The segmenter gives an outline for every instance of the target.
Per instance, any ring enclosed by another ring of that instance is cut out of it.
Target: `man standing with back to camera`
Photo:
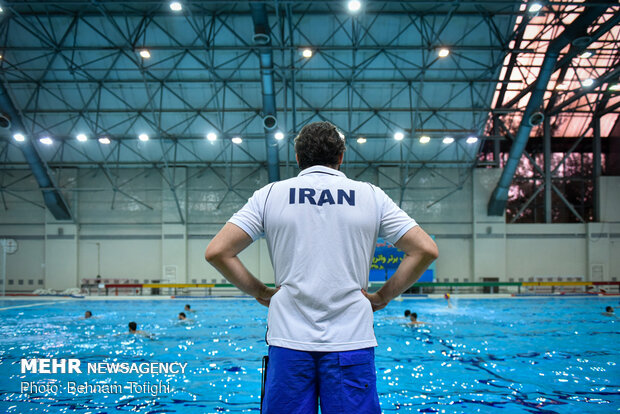
[[[304,127],[295,140],[296,158],[301,171],[297,177],[269,184],[254,193],[245,206],[235,214],[207,246],[205,257],[230,282],[268,308],[267,342],[269,346],[269,360],[262,410],[268,414],[316,413],[320,404],[322,414],[343,413],[380,413],[374,361],[374,348],[377,344],[373,329],[373,312],[382,308],[412,285],[438,256],[437,247],[431,238],[379,188],[370,184],[349,179],[339,170],[345,150],[344,136],[330,122],[315,122]],[[395,274],[375,293],[367,293],[369,270],[378,236],[382,237],[406,253]],[[266,238],[278,288],[270,288],[253,276],[236,256],[263,234]]]

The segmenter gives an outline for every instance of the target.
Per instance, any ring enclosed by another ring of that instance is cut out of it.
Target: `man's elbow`
[[[423,253],[427,260],[432,263],[434,261],[439,257],[439,253],[438,248],[435,242],[431,240],[425,247],[423,250]]]
[[[218,248],[212,244],[209,244],[205,252],[205,257],[206,261],[212,264],[219,261],[221,258],[223,254],[223,250]]]

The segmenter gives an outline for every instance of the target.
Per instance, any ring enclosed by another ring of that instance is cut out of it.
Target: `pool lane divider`
[[[0,308],[0,311],[5,310],[21,308],[31,307],[49,305],[54,304],[65,303],[68,301],[51,301],[49,302],[45,302],[32,304],[24,305],[13,306]]]

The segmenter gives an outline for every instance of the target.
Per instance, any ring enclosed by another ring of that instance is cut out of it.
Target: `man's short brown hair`
[[[301,170],[317,165],[329,166],[336,167],[339,163],[340,157],[346,149],[344,139],[337,127],[329,122],[315,122],[304,126],[294,141],[295,147],[295,151],[298,157],[299,166]]]

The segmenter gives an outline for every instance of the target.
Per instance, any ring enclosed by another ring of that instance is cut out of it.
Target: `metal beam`
[[[500,216],[504,214],[508,196],[509,188],[528,140],[533,125],[529,120],[539,109],[543,101],[543,97],[559,56],[560,51],[576,38],[584,33],[588,27],[606,11],[607,7],[596,4],[586,10],[578,17],[556,38],[550,44],[545,55],[538,77],[525,110],[506,164],[498,183],[490,198],[487,209],[488,215]]]
[[[593,161],[592,177],[593,183],[593,221],[597,222],[600,221],[600,186],[599,182],[602,168],[601,147],[600,120],[599,114],[595,112],[593,122]]]
[[[34,144],[29,138],[17,145],[21,150],[41,190],[45,204],[54,217],[58,220],[73,220],[72,212],[67,202],[58,187],[53,176],[46,163],[41,157]],[[0,85],[0,113],[10,120],[10,128],[13,133],[20,133],[26,136],[26,132],[21,117],[8,93],[4,85]]]
[[[616,12],[611,18],[599,26],[592,34],[588,35],[588,44],[579,48],[572,47],[555,65],[554,71],[568,66],[575,56],[581,52],[618,24],[620,21],[620,12]],[[533,82],[521,91],[508,102],[504,104],[499,100],[497,102],[498,107],[509,108],[515,105],[525,96],[531,91],[535,84]],[[507,76],[511,75],[509,72]]]
[[[279,164],[278,143],[273,134],[273,130],[277,127],[275,94],[273,70],[273,55],[271,45],[271,39],[267,13],[264,3],[253,3],[250,4],[254,26],[254,42],[260,45],[262,45],[259,50],[263,103],[263,124],[265,131],[265,140],[266,146],[268,178],[269,182],[279,181],[280,177]]]
[[[547,116],[544,120],[544,135],[543,139],[544,143],[544,188],[545,192],[544,195],[545,223],[552,223],[552,191],[551,154],[551,129],[550,120]]]

